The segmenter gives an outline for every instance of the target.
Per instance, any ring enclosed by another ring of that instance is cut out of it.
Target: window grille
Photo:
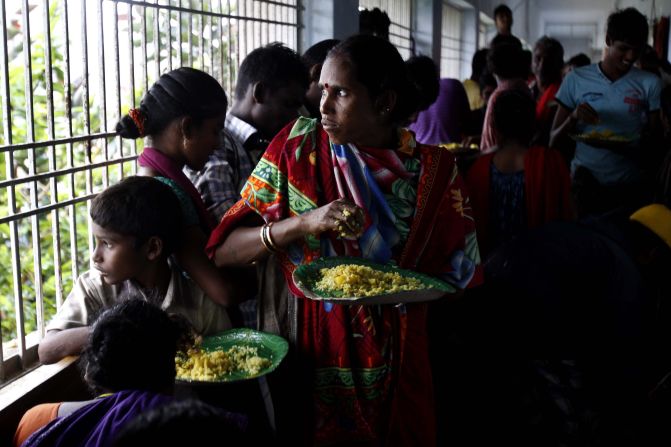
[[[412,5],[410,0],[359,0],[359,9],[367,9],[371,10],[376,7],[387,13],[391,22],[389,32],[390,42],[394,44],[403,58],[407,59],[414,54],[414,42],[412,36]]]
[[[0,385],[36,362],[35,347],[44,334],[44,327],[69,293],[77,276],[90,267],[89,258],[94,246],[88,215],[91,197],[109,185],[136,172],[136,158],[142,143],[115,138],[114,127],[119,118],[138,103],[148,87],[163,73],[181,66],[192,66],[215,76],[231,98],[239,64],[252,49],[277,40],[296,50],[298,26],[298,0],[261,1],[257,0],[1,0],[0,5],[0,113],[2,120],[0,139],[0,257],[5,272],[0,276]]]
[[[462,18],[460,10],[444,2],[442,8],[441,50],[441,62],[440,67],[441,77],[461,79],[461,61],[462,43],[461,34]]]

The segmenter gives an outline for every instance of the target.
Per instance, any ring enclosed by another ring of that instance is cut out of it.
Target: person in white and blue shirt
[[[606,36],[606,49],[601,62],[575,69],[566,76],[556,96],[559,108],[553,124],[551,146],[556,145],[560,137],[567,134],[611,133],[621,140],[631,140],[631,144],[623,144],[619,147],[600,147],[578,141],[571,169],[574,182],[588,177],[590,185],[599,190],[600,202],[606,204],[626,201],[625,197],[614,197],[610,201],[608,195],[621,196],[623,187],[629,192],[636,190],[645,179],[645,169],[656,149],[641,144],[641,135],[658,135],[660,128],[659,108],[662,85],[660,78],[633,66],[647,40],[648,32],[647,19],[633,7],[613,12],[609,17]]]

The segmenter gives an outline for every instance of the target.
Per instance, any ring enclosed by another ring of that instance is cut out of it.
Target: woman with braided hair
[[[228,102],[225,92],[217,81],[205,72],[187,67],[182,67],[163,74],[144,96],[138,108],[133,109],[117,123],[116,132],[123,138],[145,138],[145,147],[138,159],[140,169],[139,174],[154,177],[171,187],[179,199],[185,219],[186,229],[181,250],[175,254],[180,265],[211,299],[227,307],[231,302],[231,285],[223,277],[221,272],[204,255],[203,248],[215,224],[195,187],[182,171],[185,166],[197,170],[201,170],[220,142],[220,134],[223,129]]]

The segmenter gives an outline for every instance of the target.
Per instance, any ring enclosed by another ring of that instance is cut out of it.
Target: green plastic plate
[[[445,282],[429,276],[409,270],[403,269],[391,264],[385,265],[361,258],[345,257],[328,257],[319,259],[309,264],[300,266],[293,272],[293,280],[297,287],[304,293],[306,297],[315,300],[333,302],[340,304],[365,304],[370,305],[385,304],[414,303],[435,300],[444,296],[448,293],[454,293],[456,288]],[[321,278],[320,269],[333,267],[345,264],[353,264],[367,266],[385,272],[397,272],[403,276],[420,280],[426,287],[425,289],[397,292],[373,296],[361,297],[344,296],[337,292],[321,290],[315,286]]]
[[[234,346],[245,346],[256,347],[260,356],[270,359],[272,364],[266,368],[260,370],[258,374],[254,375],[250,375],[242,372],[235,372],[221,376],[215,380],[211,381],[202,381],[176,378],[177,382],[190,383],[232,382],[256,378],[269,373],[276,369],[288,352],[288,342],[280,336],[247,328],[240,328],[230,330],[214,335],[205,337],[202,342],[202,348],[206,351],[227,350]]]

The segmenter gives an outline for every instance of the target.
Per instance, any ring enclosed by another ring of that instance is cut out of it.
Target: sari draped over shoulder
[[[308,434],[315,445],[358,442],[379,445],[435,445],[435,423],[431,374],[429,365],[426,326],[427,305],[421,303],[396,306],[337,305],[305,299],[291,279],[296,266],[309,263],[322,256],[359,256],[383,263],[392,260],[400,266],[440,277],[460,289],[481,281],[480,259],[470,205],[452,156],[439,148],[417,144],[409,131],[399,133],[400,147],[396,150],[332,144],[317,121],[300,117],[277,135],[243,188],[241,200],[229,210],[213,233],[206,249],[210,256],[247,215],[257,213],[267,222],[281,220],[307,212],[341,198],[348,198],[365,211],[364,233],[357,239],[343,239],[334,234],[310,235],[289,247],[279,257],[289,288],[298,298],[298,349],[313,365],[314,433]]]
[[[207,209],[197,189],[184,173],[180,165],[158,150],[152,147],[145,147],[142,153],[138,158],[138,164],[143,167],[150,167],[161,175],[174,181],[191,199],[195,207],[199,217],[201,225],[205,234],[209,235],[216,224],[212,216]]]
[[[122,427],[141,413],[165,404],[174,400],[170,396],[143,391],[134,390],[130,391],[122,391],[97,400],[90,404],[81,408],[66,416],[55,419],[31,436],[24,442],[23,447],[59,446],[78,446],[82,445],[99,447],[111,445],[112,441]]]

